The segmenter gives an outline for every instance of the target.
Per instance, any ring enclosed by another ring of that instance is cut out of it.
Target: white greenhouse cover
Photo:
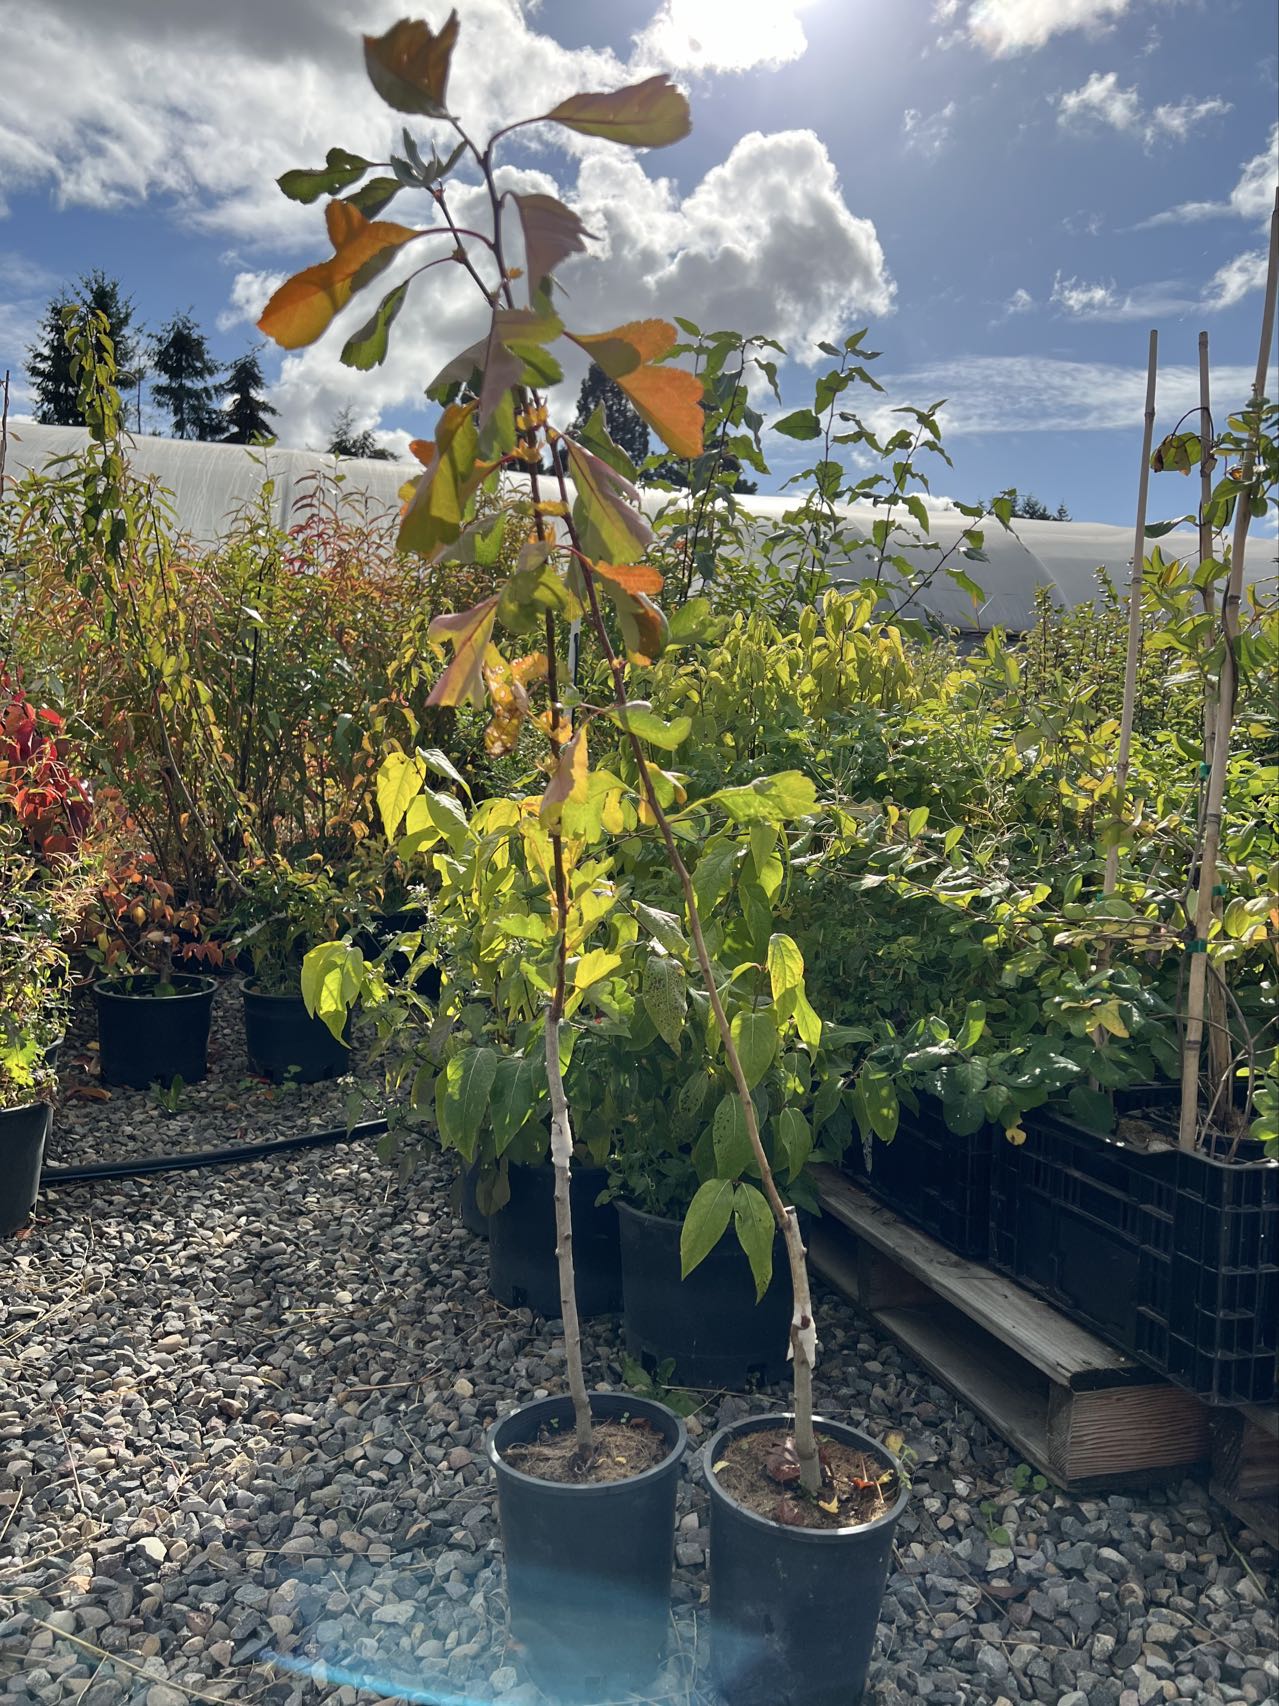
[[[419,470],[416,464],[334,458],[318,452],[254,448],[138,436],[129,438],[129,456],[136,474],[153,477],[172,494],[180,528],[198,543],[211,543],[228,530],[238,514],[255,501],[265,480],[273,481],[271,508],[279,524],[288,526],[295,504],[318,474],[337,475],[345,492],[364,495],[376,509],[393,510],[401,484]],[[940,573],[919,597],[916,609],[960,630],[1024,629],[1033,618],[1035,589],[1046,585],[1061,604],[1074,605],[1095,596],[1097,568],[1104,568],[1121,592],[1127,585],[1133,541],[1132,527],[1083,522],[1017,521],[1013,534],[988,521],[984,527],[987,562],[964,561],[957,551],[950,559],[982,587],[986,598],[975,611],[972,599]],[[88,439],[84,429],[23,423],[10,425],[6,458],[6,485],[28,470],[82,451]],[[800,498],[762,496],[739,499],[740,508],[756,519],[761,538]],[[947,551],[968,523],[957,513],[939,509],[931,513],[932,539]],[[1157,541],[1166,555],[1192,555],[1198,548],[1193,531],[1179,530]],[[1273,575],[1274,540],[1255,541],[1251,581]],[[833,580],[857,580],[870,555],[861,551],[830,567]],[[867,536],[878,512],[867,505],[845,510],[853,536]],[[936,554],[904,548],[924,575],[937,562]],[[646,490],[643,502],[650,513],[669,501],[669,494]]]

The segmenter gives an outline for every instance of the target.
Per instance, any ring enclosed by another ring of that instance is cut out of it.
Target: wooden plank
[[[1208,1409],[1192,1394],[1152,1377],[1150,1385],[1070,1393],[1063,1388],[1053,1388],[1049,1402],[1048,1430],[1052,1454],[1066,1481],[1076,1484],[1102,1476],[1133,1475],[1164,1469],[1186,1469],[1206,1461],[1209,1451]]]
[[[1123,1384],[1149,1385],[1151,1373],[1135,1360],[1064,1317],[1046,1303],[986,1267],[948,1251],[856,1187],[833,1167],[814,1167],[823,1208],[858,1237],[884,1253],[902,1269],[1059,1384],[1079,1391]]]
[[[1214,1410],[1211,1422],[1212,1455],[1210,1485],[1211,1494],[1270,1543],[1279,1547],[1279,1438],[1273,1428],[1274,1408],[1246,1405],[1236,1409]]]

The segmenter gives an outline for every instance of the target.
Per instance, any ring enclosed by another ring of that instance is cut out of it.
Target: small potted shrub
[[[179,899],[172,885],[157,874],[151,854],[116,853],[109,857],[99,891],[85,921],[85,955],[107,972],[94,983],[102,1083],[145,1089],[152,1084],[195,1083],[207,1077],[210,1019],[216,985],[212,978],[184,969],[193,965],[220,966],[223,952],[207,935],[209,920]]]
[[[308,1012],[301,985],[302,964],[308,949],[337,935],[340,924],[347,923],[347,900],[324,868],[315,862],[296,868],[280,857],[253,865],[241,874],[242,891],[228,915],[229,951],[251,970],[243,989],[246,1048],[251,1069],[276,1082],[312,1083],[344,1073],[349,1061],[349,1020],[339,1036]]]
[[[11,823],[0,824],[0,1235],[14,1230],[25,1221],[36,1200],[57,1079],[56,1054],[64,1030],[68,963],[60,941],[73,922],[80,895],[68,855],[37,859]]]

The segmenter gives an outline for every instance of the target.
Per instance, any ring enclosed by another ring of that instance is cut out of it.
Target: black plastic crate
[[[981,1260],[988,1258],[992,1143],[1003,1133],[985,1125],[973,1134],[958,1136],[946,1124],[938,1100],[922,1096],[918,1114],[901,1107],[897,1133],[891,1141],[873,1139],[868,1170],[863,1146],[856,1138],[845,1153],[844,1168],[859,1184],[958,1254]]]
[[[1150,1153],[1098,1135],[1043,1110],[1024,1118],[1027,1140],[1019,1147],[1001,1140],[993,1148],[989,1258],[993,1266],[1037,1290],[1084,1323],[1210,1403],[1269,1402],[1276,1394],[1276,1361],[1279,1350],[1279,1164],[1258,1159],[1229,1162],[1175,1148]]]

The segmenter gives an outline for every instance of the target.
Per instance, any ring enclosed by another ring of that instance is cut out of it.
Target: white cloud
[[[400,0],[270,0],[223,0],[217,7],[170,6],[159,19],[151,0],[64,0],[54,9],[0,0],[0,32],[13,44],[0,85],[0,181],[51,190],[58,202],[105,208],[159,199],[172,217],[230,237],[228,300],[218,320],[223,330],[253,319],[277,279],[282,252],[300,251],[299,264],[328,252],[319,210],[285,201],[272,180],[288,166],[319,163],[334,143],[379,160],[398,143],[399,124],[370,91],[359,54],[359,31],[383,29],[404,10]],[[544,152],[545,171],[508,172],[507,182],[564,195],[601,239],[591,260],[564,267],[565,313],[575,326],[598,328],[657,312],[767,333],[798,347],[839,333],[852,317],[890,312],[895,290],[874,225],[850,210],[826,148],[809,130],[749,134],[685,193],[661,176],[662,154],[634,154],[548,126],[521,135]],[[450,82],[450,100],[478,135],[580,89],[615,87],[651,71],[658,44],[688,68],[771,63],[803,49],[797,18],[806,0],[664,4],[628,65],[610,51],[566,48],[535,30],[536,10],[515,0],[468,0]],[[381,290],[363,293],[318,347],[284,357],[274,397],[285,442],[320,443],[336,408],[353,403],[366,425],[422,406],[423,387],[442,362],[480,334],[475,289],[459,268],[444,265],[419,281],[395,327],[391,360],[369,374],[354,374],[338,361],[345,334],[367,316]],[[451,195],[460,223],[486,214],[486,197],[462,182]]]
[[[1276,187],[1279,183],[1279,122],[1272,127],[1267,144],[1254,156],[1242,164],[1241,175],[1225,201],[1190,201],[1161,212],[1144,221],[1138,229],[1172,223],[1190,223],[1218,217],[1237,217],[1252,221],[1261,221],[1268,218],[1272,210]]]
[[[966,29],[969,39],[996,58],[1042,47],[1055,35],[1081,29],[1096,32],[1106,29],[1127,10],[1131,0],[973,0],[967,10]],[[957,8],[952,5],[945,16],[953,17]]]
[[[1265,283],[1268,257],[1265,248],[1238,255],[1218,269],[1206,288],[1202,304],[1205,308],[1222,309],[1232,306],[1252,291],[1262,289]]]
[[[1057,99],[1058,123],[1065,127],[1108,126],[1118,131],[1139,136],[1148,147],[1162,140],[1185,140],[1194,128],[1208,119],[1230,112],[1231,104],[1216,97],[1200,99],[1187,95],[1177,102],[1160,104],[1146,112],[1135,86],[1121,87],[1116,72],[1103,73],[1093,72],[1080,88],[1062,93]]]
[[[1005,319],[1029,312],[1035,307],[1035,300],[1031,293],[1023,287],[1018,287],[1003,305],[1000,318]]]
[[[255,324],[270,297],[287,276],[283,272],[269,271],[242,271],[236,274],[231,286],[229,307],[218,314],[216,322],[219,330],[226,331],[241,323]]]
[[[808,45],[798,14],[811,0],[665,0],[659,11],[634,41],[638,60],[670,70],[739,72],[762,66],[778,67],[802,57]]]
[[[1268,258],[1265,249],[1240,254],[1222,266],[1196,295],[1173,281],[1157,281],[1120,290],[1113,281],[1088,281],[1075,277],[1056,276],[1049,301],[1068,318],[1095,321],[1120,321],[1156,319],[1191,312],[1217,312],[1232,307],[1253,291],[1263,288]]]
[[[881,377],[889,394],[884,410],[901,402],[946,396],[940,419],[945,437],[973,434],[1019,434],[1044,431],[1136,430],[1141,420],[1146,382],[1145,368],[1026,355],[968,357]],[[1159,417],[1173,420],[1198,402],[1198,375],[1195,366],[1167,366],[1159,368]],[[1251,391],[1252,368],[1234,364],[1214,369],[1213,390],[1227,409],[1242,404]]]
[[[903,130],[907,147],[927,158],[937,158],[947,147],[951,138],[951,124],[957,107],[953,99],[938,111],[926,116],[917,109],[909,108],[903,112]]]

